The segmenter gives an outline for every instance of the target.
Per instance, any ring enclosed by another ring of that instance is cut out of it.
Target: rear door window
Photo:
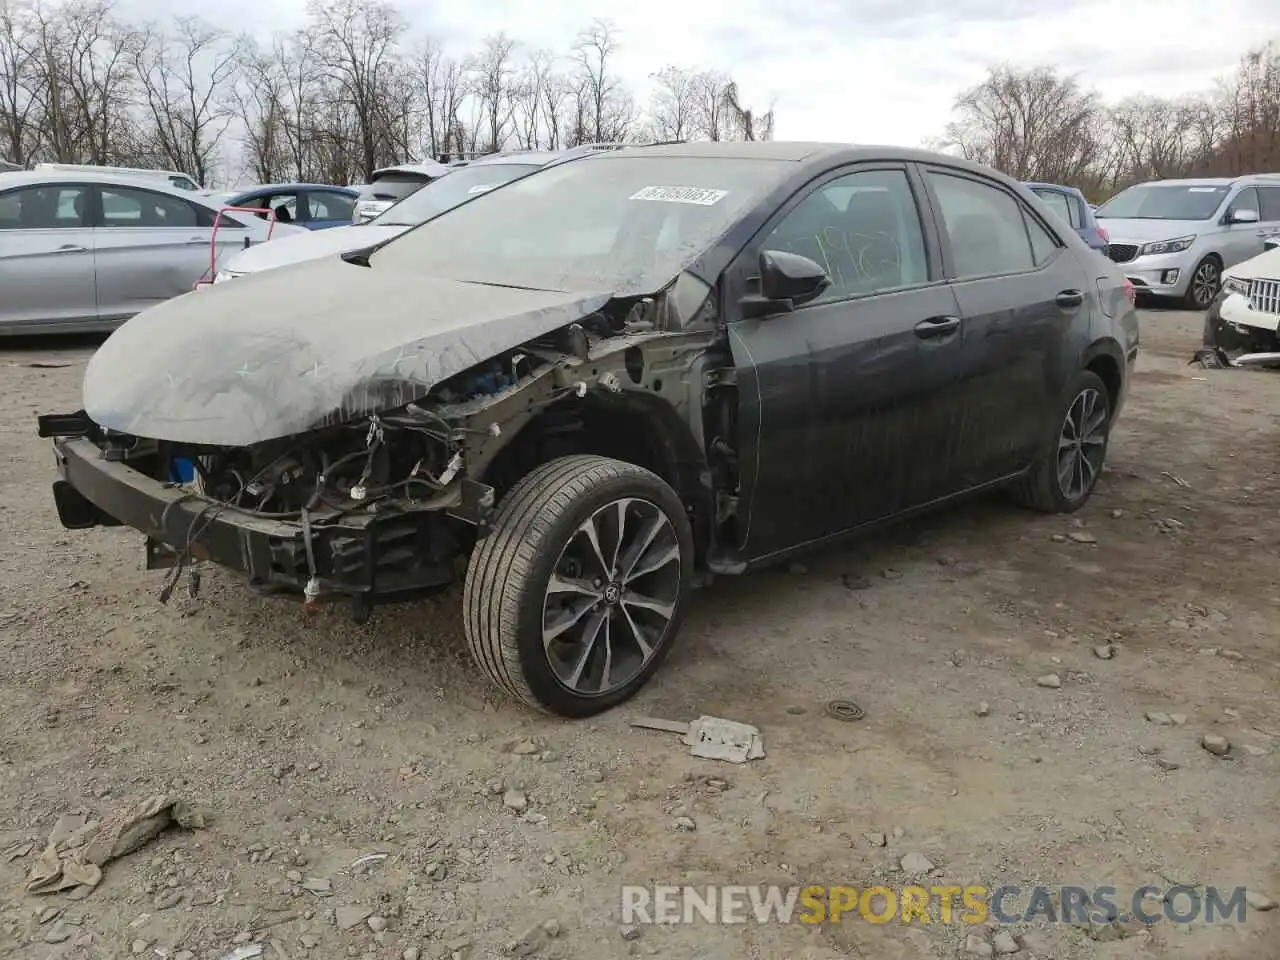
[[[1258,189],[1261,208],[1259,212],[1261,220],[1271,222],[1280,221],[1280,187],[1263,187]]]
[[[1076,226],[1077,224],[1073,223],[1072,210],[1073,205],[1070,198],[1063,192],[1049,189],[1037,189],[1032,191],[1062,219],[1064,223]]]
[[[968,177],[930,170],[928,176],[938,201],[949,241],[956,279],[970,279],[1029,271],[1037,265],[1021,204],[1010,194],[996,187]]]
[[[172,227],[191,228],[201,225],[201,218],[197,207],[187,201],[145,189],[102,186],[100,190],[102,206],[102,226],[107,227]]]

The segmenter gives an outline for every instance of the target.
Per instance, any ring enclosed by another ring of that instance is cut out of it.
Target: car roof
[[[516,151],[487,155],[468,162],[467,166],[472,167],[495,165],[506,165],[515,164],[537,166],[543,166],[565,155],[568,151],[527,150],[529,151]]]
[[[80,171],[46,170],[0,172],[0,189],[49,183],[84,183],[145,189],[181,198],[203,197],[207,200],[213,199],[208,194],[198,193],[175,187],[158,179],[144,180],[136,176]]]
[[[749,159],[828,165],[874,160],[941,164],[990,176],[994,171],[979,164],[951,155],[923,149],[889,145],[810,141],[704,141],[649,144],[602,151],[596,155],[601,159],[609,159],[640,156],[713,158],[718,159]]]
[[[308,190],[322,190],[353,195],[358,194],[358,190],[351,187],[312,183],[277,183],[260,185],[235,191],[226,191],[232,195],[239,196],[263,192],[297,190],[303,189]]]
[[[1226,187],[1241,181],[1249,179],[1249,177],[1231,178],[1214,178],[1207,177],[1203,178],[1175,178],[1147,181],[1134,186],[1153,186],[1157,185],[1168,186],[1219,186]]]

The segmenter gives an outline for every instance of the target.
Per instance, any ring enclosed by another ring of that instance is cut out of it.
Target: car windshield
[[[450,210],[388,242],[369,259],[373,268],[428,272],[432,275],[468,282],[564,291],[606,291],[621,296],[656,292],[707,250],[760,195],[777,181],[787,162],[751,159],[604,154],[554,166]]]
[[[1095,214],[1098,218],[1123,219],[1191,220],[1206,220],[1214,215],[1228,191],[1227,186],[1165,185],[1141,185],[1128,188],[1096,209]]]
[[[514,163],[497,163],[459,168],[421,189],[389,208],[371,222],[386,226],[415,226],[479,194],[486,192],[529,172],[539,169],[540,164]]]

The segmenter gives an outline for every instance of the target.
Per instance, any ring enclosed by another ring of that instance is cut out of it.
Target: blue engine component
[[[488,370],[472,374],[465,380],[464,393],[468,396],[491,395],[509,387],[515,382],[513,378],[496,365]]]

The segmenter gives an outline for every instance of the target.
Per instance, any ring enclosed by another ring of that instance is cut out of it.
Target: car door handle
[[[64,244],[57,248],[59,252],[87,252],[87,247],[74,244]]]
[[[915,325],[914,330],[917,336],[922,339],[927,339],[945,336],[956,331],[961,326],[961,318],[953,316],[940,316],[924,320]]]
[[[1076,289],[1071,289],[1060,292],[1055,299],[1055,303],[1062,308],[1071,308],[1080,306],[1084,301],[1085,297],[1083,291]]]
[[[210,239],[206,237],[205,238],[199,237],[189,238],[186,243],[190,245],[199,244],[206,244],[210,243]]]

